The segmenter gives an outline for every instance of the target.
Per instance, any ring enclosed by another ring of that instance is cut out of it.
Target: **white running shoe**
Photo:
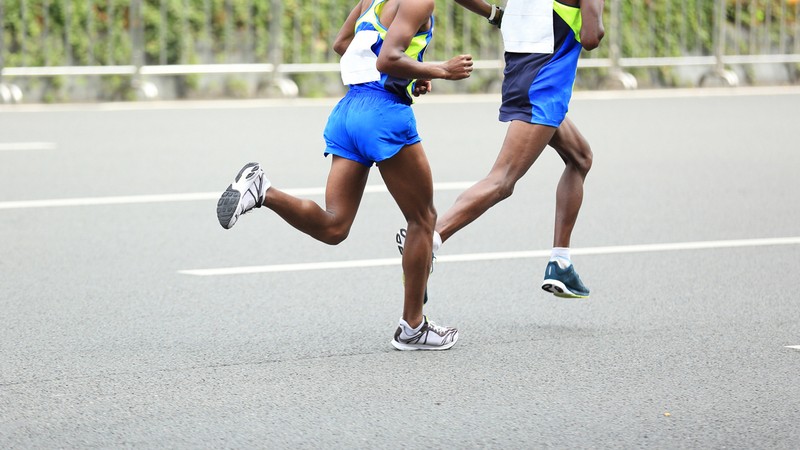
[[[217,215],[220,225],[226,229],[232,228],[237,221],[239,216],[262,206],[265,194],[271,183],[265,176],[263,171],[258,163],[248,163],[240,170],[232,184],[222,194],[217,204]]]
[[[423,316],[423,324],[419,331],[409,337],[404,332],[402,324],[398,326],[391,343],[397,350],[445,350],[451,348],[458,341],[458,331],[456,328],[439,326],[428,320],[427,316]]]

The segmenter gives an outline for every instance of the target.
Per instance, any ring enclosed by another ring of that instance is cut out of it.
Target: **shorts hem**
[[[371,167],[374,162],[361,158],[353,153],[338,149],[329,149],[324,152],[324,156],[333,155],[356,162],[367,167]]]
[[[420,142],[421,142],[421,138],[414,140],[403,144],[398,147],[396,151],[392,152],[389,156],[386,156],[380,160],[376,160],[375,163],[377,163],[388,160],[395,156],[404,148],[408,146],[416,144]]]
[[[516,120],[521,121],[532,124],[537,124],[551,127],[558,128],[563,120],[559,121],[555,121],[536,118],[531,117],[531,115],[522,113],[507,113],[503,114],[500,114],[499,119],[502,122],[510,122]]]

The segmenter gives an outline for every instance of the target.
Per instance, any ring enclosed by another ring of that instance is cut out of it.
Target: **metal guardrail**
[[[14,80],[46,77],[125,76],[143,98],[158,96],[153,77],[211,74],[261,74],[286,97],[299,94],[292,75],[338,71],[338,56],[329,47],[351,7],[353,0],[0,0],[0,102],[20,102],[24,91]],[[608,0],[605,14],[606,38],[599,49],[585,54],[578,65],[582,69],[599,69],[608,84],[629,89],[638,87],[640,78],[649,76],[649,70],[697,66],[704,69],[696,84],[720,83],[732,86],[740,84],[740,76],[730,67],[761,64],[800,65],[800,0],[615,0]],[[442,59],[461,51],[473,53],[478,69],[502,69],[502,44],[499,34],[486,25],[485,20],[463,10],[451,0],[437,0],[437,34],[427,55]]]

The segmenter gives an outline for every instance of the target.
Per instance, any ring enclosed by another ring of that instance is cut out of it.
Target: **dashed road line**
[[[57,144],[50,142],[0,142],[0,151],[23,151],[46,150],[53,150],[57,148]]]

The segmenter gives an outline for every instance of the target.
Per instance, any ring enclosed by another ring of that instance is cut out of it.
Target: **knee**
[[[500,178],[495,178],[492,182],[492,191],[494,198],[495,196],[494,203],[499,202],[508,198],[514,193],[515,183],[510,182],[508,177],[502,177]]]
[[[324,243],[330,245],[337,245],[344,241],[348,237],[349,233],[349,227],[336,226],[328,229],[324,235],[319,238]]]
[[[434,230],[437,218],[437,213],[434,207],[431,204],[430,206],[421,210],[416,214],[414,216],[408,217],[408,222],[409,228],[417,227],[426,232]]]
[[[419,220],[421,226],[423,226],[426,230],[431,229],[431,233],[435,227],[436,222],[437,218],[437,213],[434,207],[432,205],[424,210]]]
[[[587,144],[586,152],[582,156],[582,158],[578,161],[577,165],[578,169],[585,177],[591,169],[593,162],[593,154],[591,150]]]
[[[587,140],[581,135],[571,122],[565,122],[563,128],[559,128],[551,144],[559,154],[569,169],[573,169],[579,173],[584,178],[592,167],[593,159],[593,155],[591,147]]]
[[[572,162],[579,173],[584,177],[586,176],[591,169],[593,161],[593,153],[589,144],[585,140],[581,140],[578,147],[578,151],[576,152]]]
[[[430,206],[429,210],[427,211],[425,219],[428,226],[429,226],[432,232],[435,228],[436,222],[438,217],[437,213],[434,207]]]

